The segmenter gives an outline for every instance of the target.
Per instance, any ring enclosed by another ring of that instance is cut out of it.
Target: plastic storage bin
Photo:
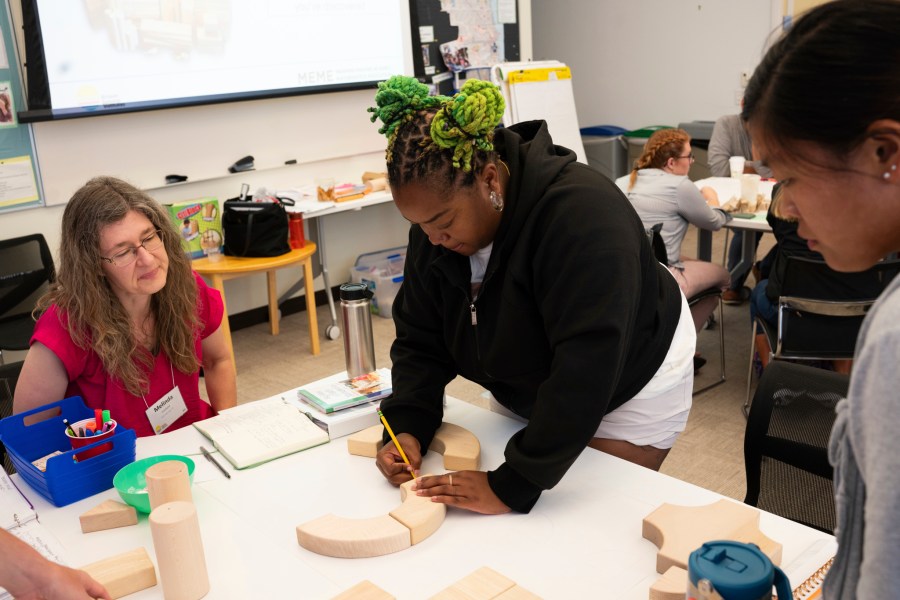
[[[365,283],[374,294],[371,305],[372,313],[385,318],[392,318],[392,304],[403,280],[403,271],[406,255],[406,247],[398,247],[360,255],[351,271],[351,283]]]
[[[64,417],[71,423],[94,416],[93,410],[86,407],[81,397],[75,396],[0,420],[0,438],[21,478],[43,497],[56,506],[64,506],[113,487],[113,478],[119,469],[135,460],[136,436],[133,430],[118,426],[113,436],[76,450],[72,449],[65,432]],[[25,425],[24,417],[56,408],[61,408],[61,414],[31,425]],[[110,449],[101,454],[75,462],[74,457],[88,450],[101,447],[106,444],[111,445]],[[41,472],[31,462],[55,451],[62,451],[60,455],[50,458],[46,464],[46,472]]]
[[[627,144],[622,136],[627,130],[620,127],[608,125],[581,128],[580,131],[587,160],[589,165],[602,173],[609,179],[613,180],[627,173]]]

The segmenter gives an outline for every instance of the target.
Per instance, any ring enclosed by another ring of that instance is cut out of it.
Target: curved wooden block
[[[463,427],[450,423],[445,422],[436,432],[429,449],[442,455],[445,469],[450,470],[478,470],[480,461],[480,443],[476,436]],[[382,425],[378,424],[349,436],[347,441],[348,453],[355,455],[374,458],[382,446]]]
[[[389,515],[385,515],[368,519],[349,519],[330,514],[297,526],[297,536],[299,544],[310,551],[323,555],[341,558],[358,558],[380,556],[402,550],[410,547],[410,530]]]
[[[416,495],[410,489],[415,481],[412,480],[401,485],[400,490],[402,504],[388,514],[410,530],[411,545],[415,545],[433,534],[443,523],[446,513],[446,505],[442,503],[432,502],[430,498]]]
[[[687,571],[676,566],[672,566],[650,587],[649,600],[684,600],[686,593],[688,581]]]
[[[433,502],[428,498],[415,495],[410,490],[414,480],[400,485],[401,505],[383,516],[369,519],[352,519],[329,515],[308,522],[297,527],[298,542],[302,547],[319,554],[343,558],[355,558],[379,556],[405,549],[422,541],[435,532],[443,523],[446,512],[446,504]]]
[[[686,570],[689,555],[708,540],[729,540],[755,544],[778,566],[782,558],[782,545],[763,534],[758,527],[760,513],[758,509],[733,501],[723,499],[709,505],[689,507],[664,503],[643,520],[642,536],[655,544],[659,549],[657,556],[657,573],[663,573],[673,565]]]
[[[480,442],[471,432],[460,426],[445,422],[437,431],[428,449],[443,455],[444,468],[448,470],[478,470],[480,458]]]

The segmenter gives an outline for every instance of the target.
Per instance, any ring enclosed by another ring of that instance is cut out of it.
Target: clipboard
[[[492,81],[499,86],[506,102],[503,121],[506,126],[525,121],[541,119],[546,121],[554,143],[569,148],[576,153],[578,161],[587,164],[587,159],[580,134],[574,98],[571,68],[558,61],[523,62],[503,63],[494,66],[491,71]]]

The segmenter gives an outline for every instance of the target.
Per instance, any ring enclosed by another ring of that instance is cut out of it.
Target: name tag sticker
[[[187,408],[179,388],[176,386],[163,396],[146,410],[147,415],[155,434],[161,434],[179,418],[187,412]]]

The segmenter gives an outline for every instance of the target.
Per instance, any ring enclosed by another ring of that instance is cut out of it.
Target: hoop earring
[[[892,172],[894,172],[898,169],[896,164],[892,164],[890,167],[890,171],[885,171],[883,174],[883,179],[887,180],[891,178]]]
[[[504,209],[505,205],[502,195],[497,192],[492,190],[489,195],[490,204],[494,211],[501,214]]]

